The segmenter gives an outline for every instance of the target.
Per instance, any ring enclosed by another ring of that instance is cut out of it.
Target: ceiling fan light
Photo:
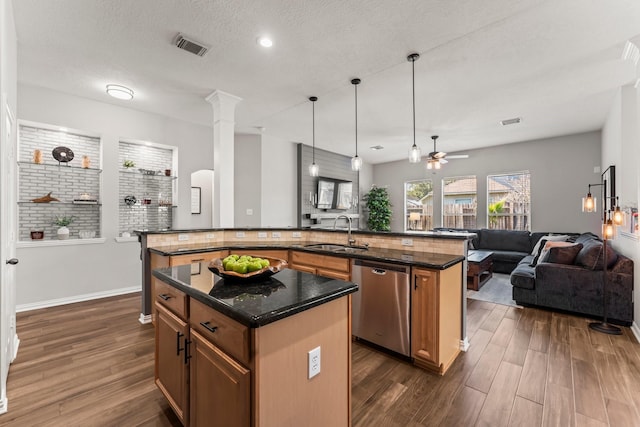
[[[362,164],[363,163],[361,158],[357,155],[351,158],[351,167],[353,171],[357,171],[361,170]]]
[[[409,153],[409,159],[410,163],[419,163],[421,159],[421,152],[419,147],[414,143],[414,145],[410,148]]]
[[[435,169],[440,169],[441,167],[441,165],[439,161],[437,160],[436,160],[433,162],[434,164]]]
[[[111,96],[118,99],[125,100],[131,100],[134,96],[134,91],[124,86],[112,84],[108,84],[106,87],[106,92]]]
[[[428,160],[427,163],[427,169],[431,170],[432,168],[433,170],[433,165],[431,160]]]

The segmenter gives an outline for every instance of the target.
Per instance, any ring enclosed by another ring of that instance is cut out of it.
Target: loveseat
[[[512,285],[513,298],[519,305],[532,305],[579,313],[591,316],[603,316],[604,249],[603,242],[591,233],[585,233],[574,239],[571,246],[555,247],[549,248],[547,255],[541,255],[538,261],[534,262],[535,255],[527,255],[518,264],[509,277]],[[633,261],[615,251],[607,242],[607,291],[608,295],[607,314],[611,322],[629,326],[633,320]]]

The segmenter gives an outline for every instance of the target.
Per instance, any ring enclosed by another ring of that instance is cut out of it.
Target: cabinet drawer
[[[174,313],[184,320],[187,318],[187,296],[181,291],[155,278],[154,279],[154,300],[166,307]]]
[[[311,266],[325,270],[334,270],[349,273],[350,269],[350,260],[346,258],[337,257],[325,255],[305,253],[305,252],[292,251],[290,256],[291,264],[299,264]]]
[[[241,362],[247,364],[249,363],[249,344],[250,339],[249,328],[233,320],[196,300],[191,299],[190,304],[190,321],[191,327],[207,339]]]
[[[342,280],[346,281],[350,281],[351,280],[351,276],[349,272],[343,272],[325,269],[326,268],[317,268],[316,273],[317,275],[330,278]]]
[[[170,266],[176,266],[190,264],[205,261],[209,261],[216,258],[222,258],[227,255],[227,251],[211,251],[213,252],[191,253],[193,254],[175,255],[171,256],[170,262]]]

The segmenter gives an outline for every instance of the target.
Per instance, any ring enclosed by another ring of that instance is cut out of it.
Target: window
[[[418,180],[405,182],[405,230],[424,231],[433,229],[433,186],[431,180]]]
[[[488,228],[494,229],[515,230],[530,230],[531,195],[530,194],[530,173],[527,171],[508,174],[492,175],[487,176],[487,204]]]
[[[462,176],[460,177],[449,177],[442,180],[443,197],[442,202],[442,227],[451,228],[474,229],[477,223],[477,184],[475,176]]]

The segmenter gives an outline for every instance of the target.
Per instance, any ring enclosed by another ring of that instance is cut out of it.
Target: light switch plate
[[[295,232],[292,232],[292,237],[295,238],[300,238],[302,237],[301,232],[297,231],[293,231]]]
[[[246,209],[246,215],[253,215],[253,209]]]
[[[189,240],[189,235],[187,234],[178,234],[178,240],[181,241],[185,241]]]
[[[245,233],[241,231],[237,231],[239,232],[236,232],[235,236],[237,237],[235,238],[243,238],[245,237]]]
[[[257,237],[260,238],[267,238],[267,232],[258,232]]]
[[[275,238],[280,238],[281,236],[281,232],[272,232],[272,237]]]
[[[401,242],[402,246],[413,246],[413,240],[411,239],[402,239]]]
[[[215,234],[211,233],[208,233],[206,236],[207,239],[215,239]]]

